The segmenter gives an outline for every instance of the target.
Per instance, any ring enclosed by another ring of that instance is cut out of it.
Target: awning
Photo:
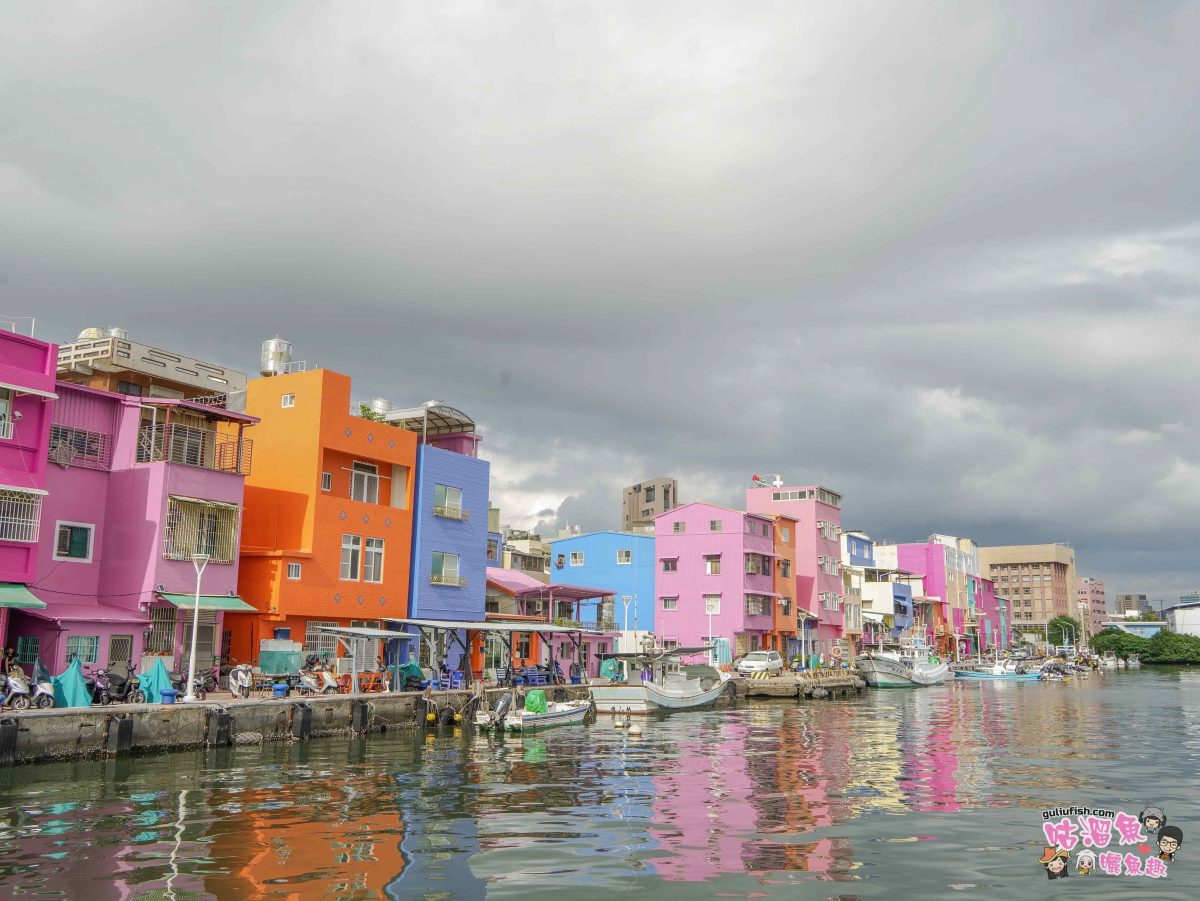
[[[169,494],[169,498],[187,503],[234,510],[239,510],[237,505],[224,502],[215,501],[208,499],[197,498],[181,495]]]
[[[31,395],[48,399],[58,399],[55,393],[34,388],[16,385],[4,382],[0,382],[0,389],[8,389],[19,394]]]
[[[324,633],[358,638],[392,640],[413,640],[415,636],[410,633],[364,627],[320,627],[318,631]]]
[[[486,632],[569,634],[577,633],[603,635],[607,633],[580,627],[555,625],[548,623],[528,621],[454,621],[396,618],[387,618],[387,621],[424,628],[443,630],[460,630]]]
[[[45,609],[47,605],[32,594],[24,584],[0,582],[0,607],[19,609]]]
[[[139,613],[112,608],[96,604],[60,604],[56,602],[51,607],[41,606],[47,609],[29,610],[28,614],[41,619],[61,624],[65,622],[76,623],[91,623],[124,624],[146,626],[150,625],[150,620]]]
[[[200,611],[249,612],[257,612],[255,608],[236,596],[220,595],[200,595]],[[167,593],[159,592],[157,596],[181,609],[192,609],[195,605],[195,595]]]
[[[20,486],[4,484],[0,484],[0,490],[14,491],[24,493],[44,496],[49,494],[46,490],[32,487]]]
[[[862,619],[877,623],[883,623],[883,614],[866,611],[862,611]]]

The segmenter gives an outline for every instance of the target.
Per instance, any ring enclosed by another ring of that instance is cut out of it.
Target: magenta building
[[[710,637],[726,639],[734,657],[763,647],[763,637],[773,630],[773,606],[779,596],[773,589],[773,519],[709,503],[691,502],[656,516],[655,632],[665,647],[705,645]]]
[[[809,647],[815,652],[829,655],[834,644],[842,638],[844,622],[840,547],[842,495],[820,486],[786,487],[765,485],[746,489],[746,507],[749,512],[765,515],[785,515],[796,519],[796,602],[798,611],[806,611],[817,618],[816,630],[810,636]]]
[[[48,462],[34,593],[46,608],[19,611],[9,628],[23,663],[38,658],[55,673],[73,659],[99,667],[130,660],[144,670],[159,656],[170,669],[188,661],[196,580],[192,557],[200,553],[210,558],[202,576],[197,651],[197,666],[209,668],[222,652],[224,612],[250,608],[236,597],[238,551],[244,479],[251,463],[252,445],[242,432],[255,418],[191,401],[134,397],[59,382],[42,460]]]
[[[39,608],[42,604],[27,588],[38,575],[38,548],[42,511],[47,496],[46,475],[51,406],[55,398],[57,346],[12,332],[0,330],[0,641],[5,646],[11,643],[9,623],[16,610]]]

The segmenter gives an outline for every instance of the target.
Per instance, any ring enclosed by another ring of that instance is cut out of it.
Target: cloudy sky
[[[473,413],[484,427],[495,500],[512,525],[615,527],[621,486],[655,475],[677,476],[684,498],[738,504],[752,472],[780,472],[790,484],[822,483],[845,494],[844,524],[902,541],[948,531],[989,543],[1072,541],[1084,571],[1106,578],[1109,590],[1169,597],[1200,584],[1195,553],[1200,497],[1197,348],[1200,343],[1200,56],[1200,3],[979,3],[606,3],[5,3],[0,9],[0,313],[37,316],[39,337],[66,340],[88,325],[124,325],[137,338],[254,371],[261,339],[282,333],[302,357],[354,375],[357,393],[414,405],[433,396]]]

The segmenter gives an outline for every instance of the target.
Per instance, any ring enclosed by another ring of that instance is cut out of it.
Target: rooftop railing
[[[167,462],[246,476],[250,474],[253,443],[251,439],[239,438],[210,430],[174,424],[145,425],[140,429],[136,460],[140,463]]]

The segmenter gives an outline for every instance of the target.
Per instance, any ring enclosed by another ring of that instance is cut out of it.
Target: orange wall
[[[774,545],[773,551],[781,559],[790,560],[790,577],[783,578],[778,562],[775,569],[774,591],[791,600],[789,615],[784,615],[776,602],[774,613],[774,631],[777,638],[776,649],[784,650],[785,646],[783,635],[798,632],[797,617],[797,593],[796,572],[797,550],[797,521],[791,517],[776,516],[773,526]],[[788,540],[784,542],[783,533],[785,527],[788,531]]]

